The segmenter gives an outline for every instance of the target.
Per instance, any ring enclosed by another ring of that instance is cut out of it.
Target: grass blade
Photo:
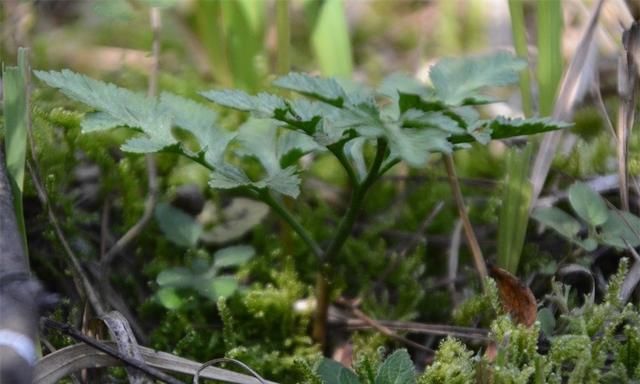
[[[308,11],[314,20],[311,41],[314,53],[321,69],[322,73],[327,76],[332,76],[347,77],[351,75],[353,68],[352,51],[350,39],[343,0],[327,0],[323,1],[313,0],[308,0],[306,6]]]
[[[5,142],[6,161],[9,180],[12,185],[14,207],[18,226],[20,230],[26,257],[27,253],[26,230],[24,221],[22,197],[24,182],[28,120],[28,107],[27,78],[28,72],[27,49],[20,48],[18,52],[18,66],[3,67],[3,79]]]
[[[595,41],[594,37],[597,23],[604,0],[600,0],[594,6],[587,26],[577,47],[576,51],[564,76],[553,110],[553,118],[557,120],[567,120],[571,118],[573,109],[588,88],[593,77],[596,56]],[[544,137],[536,156],[531,173],[531,180],[533,189],[530,207],[534,205],[541,192],[562,134],[561,132],[551,132]],[[544,43],[539,45],[540,55],[539,67],[548,68],[538,70],[538,78],[540,89],[540,111],[541,115],[547,115],[553,105],[550,101],[554,95],[549,88],[555,86],[544,76],[555,77],[554,69],[548,65],[542,65],[545,60],[559,65],[553,55],[561,55],[559,51],[545,59],[543,48],[550,48]],[[549,12],[547,8],[552,6],[557,1],[549,1],[541,0],[539,4],[539,19]],[[538,27],[545,27],[544,23]],[[557,71],[562,67],[558,66]],[[560,8],[556,8],[559,13]]]

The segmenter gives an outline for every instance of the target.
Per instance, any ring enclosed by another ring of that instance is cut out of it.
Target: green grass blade
[[[506,154],[506,173],[503,186],[502,199],[502,204],[499,215],[497,262],[499,266],[513,273],[517,272],[527,230],[529,205],[532,189],[528,179],[528,173],[532,156],[532,145],[528,144],[523,150],[511,149]]]
[[[26,57],[27,49],[20,48],[18,54],[18,66],[3,67],[3,94],[5,148],[8,176],[12,185],[14,207],[19,228],[21,233],[26,256],[27,254],[26,230],[24,221],[22,197],[24,182],[26,152],[28,115],[27,82],[27,76],[28,66]]]
[[[560,0],[539,0],[537,3],[537,30],[538,52],[538,63],[537,78],[539,90],[539,110],[538,112],[540,116],[547,116],[552,114],[558,86],[563,72],[562,41],[563,20],[562,3]]]
[[[323,1],[313,0],[308,0],[306,5],[308,10],[312,9],[311,13],[314,20],[311,41],[314,53],[321,69],[322,73],[327,76],[332,76],[347,77],[351,75],[353,69],[352,50],[343,0],[327,0]]]
[[[532,146],[528,145],[523,151],[515,149],[508,149],[505,160],[505,173],[499,217],[497,256],[497,265],[513,273],[517,271],[528,225],[528,209],[530,202],[531,186],[527,177],[531,162]],[[528,59],[527,32],[524,17],[524,2],[520,0],[509,0],[509,8],[511,19],[512,34],[516,53],[520,58]],[[531,117],[533,106],[531,91],[531,81],[528,68],[520,72],[520,88],[523,111],[526,117]]]

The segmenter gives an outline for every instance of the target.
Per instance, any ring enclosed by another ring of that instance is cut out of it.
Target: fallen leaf
[[[514,321],[519,324],[523,324],[529,327],[533,325],[536,320],[537,314],[537,303],[533,294],[529,288],[517,278],[505,270],[492,265],[488,265],[489,274],[496,282],[501,301],[505,309],[511,316]]]

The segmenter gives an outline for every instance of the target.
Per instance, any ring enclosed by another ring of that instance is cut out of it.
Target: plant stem
[[[455,172],[455,167],[452,155],[446,154],[444,156],[447,173],[459,214],[471,252],[473,257],[475,266],[480,276],[483,287],[486,289],[485,284],[485,279],[488,275],[484,258],[476,236],[467,213],[466,210],[459,182]]]
[[[328,307],[330,303],[330,279],[329,274],[330,270],[352,230],[354,223],[361,208],[366,194],[369,189],[377,179],[380,174],[380,169],[386,154],[387,144],[384,139],[378,139],[376,155],[374,160],[365,179],[360,184],[356,184],[349,205],[336,230],[336,234],[323,255],[322,260],[323,263],[317,275],[315,296],[317,301],[312,334],[314,340],[324,348],[326,343]]]
[[[348,177],[350,181],[353,185],[358,185],[358,178],[353,168],[346,157],[343,151],[343,143],[339,146],[334,144],[327,146],[327,147],[332,154],[333,154],[343,167],[347,173]]]
[[[260,190],[258,193],[258,197],[275,211],[281,218],[285,220],[307,245],[316,257],[323,259],[323,251],[311,235],[293,216],[288,209],[272,196],[268,190]]]

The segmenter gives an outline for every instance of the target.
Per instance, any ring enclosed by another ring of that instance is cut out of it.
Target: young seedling
[[[274,81],[275,87],[301,94],[305,98],[290,98],[264,92],[254,95],[238,90],[215,90],[203,92],[204,97],[222,106],[250,113],[253,117],[233,132],[225,131],[217,125],[215,112],[201,104],[166,92],[154,99],[68,71],[36,71],[36,76],[49,85],[97,110],[86,115],[82,125],[83,133],[126,126],[141,133],[122,144],[121,150],[137,153],[170,152],[186,156],[210,170],[209,186],[216,189],[232,189],[266,203],[292,227],[318,261],[318,275],[316,289],[317,307],[313,333],[315,340],[321,343],[325,340],[331,275],[340,263],[340,253],[352,230],[368,192],[378,179],[401,161],[412,167],[425,167],[432,153],[451,153],[474,142],[485,144],[492,140],[532,134],[564,128],[569,125],[544,118],[516,119],[501,117],[481,119],[477,106],[497,101],[482,92],[485,88],[510,84],[518,81],[518,72],[527,66],[523,61],[504,51],[494,54],[464,59],[443,59],[431,68],[429,87],[407,76],[391,75],[378,90],[363,88],[348,90],[335,80],[298,73],[291,73]],[[346,173],[351,184],[351,198],[327,247],[321,247],[316,236],[308,231],[283,202],[284,197],[297,198],[300,192],[300,171],[298,161],[302,155],[327,151],[336,158]],[[243,170],[241,159],[252,157],[262,165],[263,174],[252,178]],[[189,132],[194,140],[183,140],[174,135],[176,128]]]

